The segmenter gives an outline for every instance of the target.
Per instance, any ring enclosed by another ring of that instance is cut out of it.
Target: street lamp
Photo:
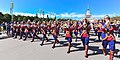
[[[42,12],[43,11],[39,9],[38,12],[41,19],[42,17],[41,16]]]
[[[43,15],[43,19],[44,17],[44,11],[42,13]]]
[[[12,1],[10,4],[10,11],[11,17],[12,15],[11,21],[13,21],[13,13],[14,3]]]

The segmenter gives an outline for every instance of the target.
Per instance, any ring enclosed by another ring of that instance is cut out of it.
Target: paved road
[[[60,44],[55,45],[58,46],[54,49],[50,48],[52,47],[52,44],[54,40],[52,40],[52,35],[51,37],[50,35],[49,39],[51,39],[49,42],[45,42],[45,45],[41,46],[39,45],[41,41],[36,39],[35,42],[31,43],[30,40],[31,42],[31,38],[27,39],[27,41],[17,40],[19,39],[8,38],[0,39],[0,60],[108,60],[109,56],[110,55],[105,56],[103,55],[101,49],[100,51],[101,47],[101,42],[97,42],[97,40],[95,43],[96,36],[92,36],[89,44],[89,57],[87,58],[84,57],[84,53],[82,43],[79,38],[78,41],[79,42],[74,42],[75,40],[74,38],[72,43],[73,45],[73,47],[71,49],[71,53],[69,54],[67,54],[67,42],[63,37],[59,37],[59,39],[63,45],[62,47]],[[117,38],[116,49],[116,53],[118,54],[115,54],[114,60],[120,60],[120,38]]]

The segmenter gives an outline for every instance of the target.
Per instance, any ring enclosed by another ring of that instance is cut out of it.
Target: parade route
[[[52,45],[54,40],[52,40],[52,36],[53,35],[49,36],[50,41],[48,42],[44,42],[46,43],[42,46],[38,45],[40,44],[40,40],[36,39],[35,38],[35,42],[31,43],[30,40],[31,42],[31,38],[28,38],[26,41],[20,40],[19,41],[17,37],[17,39],[9,38],[0,39],[0,60],[109,60],[109,54],[106,55],[108,56],[105,56],[103,55],[101,50],[102,46],[101,47],[101,42],[95,41],[96,36],[91,36],[91,39],[89,45],[89,49],[88,54],[89,54],[88,58],[85,58],[84,56],[84,52],[81,40],[79,38],[77,43],[76,41],[75,43],[75,39],[73,39],[71,51],[68,55],[67,52],[67,41],[63,38],[65,37],[59,37],[58,39],[60,40],[61,44],[56,44],[56,46],[53,50],[52,47]],[[117,37],[116,48],[116,53],[114,59],[115,60],[120,60],[120,39],[118,38]],[[64,46],[61,46],[62,45]]]

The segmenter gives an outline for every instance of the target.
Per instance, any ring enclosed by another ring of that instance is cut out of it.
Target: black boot
[[[53,45],[52,47],[54,50],[55,46],[55,45]]]
[[[88,55],[85,55],[86,58],[88,58]]]
[[[23,39],[24,42],[26,39]]]
[[[68,50],[67,52],[69,55],[70,51],[70,50]]]
[[[69,55],[70,51],[70,47],[67,52]]]
[[[34,40],[33,38],[31,42],[34,42]]]
[[[44,41],[44,39],[40,45],[43,46]]]
[[[55,41],[52,47],[54,50],[56,42],[56,41]]]

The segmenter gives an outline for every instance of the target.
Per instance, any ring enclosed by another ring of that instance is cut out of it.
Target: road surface
[[[88,58],[85,58],[84,56],[84,52],[81,40],[79,38],[77,43],[76,41],[75,43],[75,39],[73,39],[71,51],[68,55],[67,53],[67,41],[63,38],[65,37],[59,37],[58,39],[60,40],[61,44],[56,44],[56,48],[52,49],[52,45],[54,40],[51,39],[53,39],[52,36],[49,36],[50,41],[49,42],[45,42],[43,46],[41,46],[39,45],[41,41],[37,39],[35,39],[35,42],[31,43],[30,40],[31,42],[31,38],[29,38],[25,41],[16,39],[10,38],[4,37],[6,38],[1,38],[2,37],[7,35],[4,34],[0,36],[0,55],[0,60],[109,60],[109,54],[108,52],[107,56],[105,56],[103,55],[101,50],[102,46],[101,47],[101,42],[97,41],[96,42],[97,38],[96,36],[91,36],[90,39],[91,39],[89,45],[89,49],[88,54],[89,54]],[[120,38],[117,38],[116,47],[116,51],[115,49],[116,54],[115,55],[114,60],[120,60]]]

